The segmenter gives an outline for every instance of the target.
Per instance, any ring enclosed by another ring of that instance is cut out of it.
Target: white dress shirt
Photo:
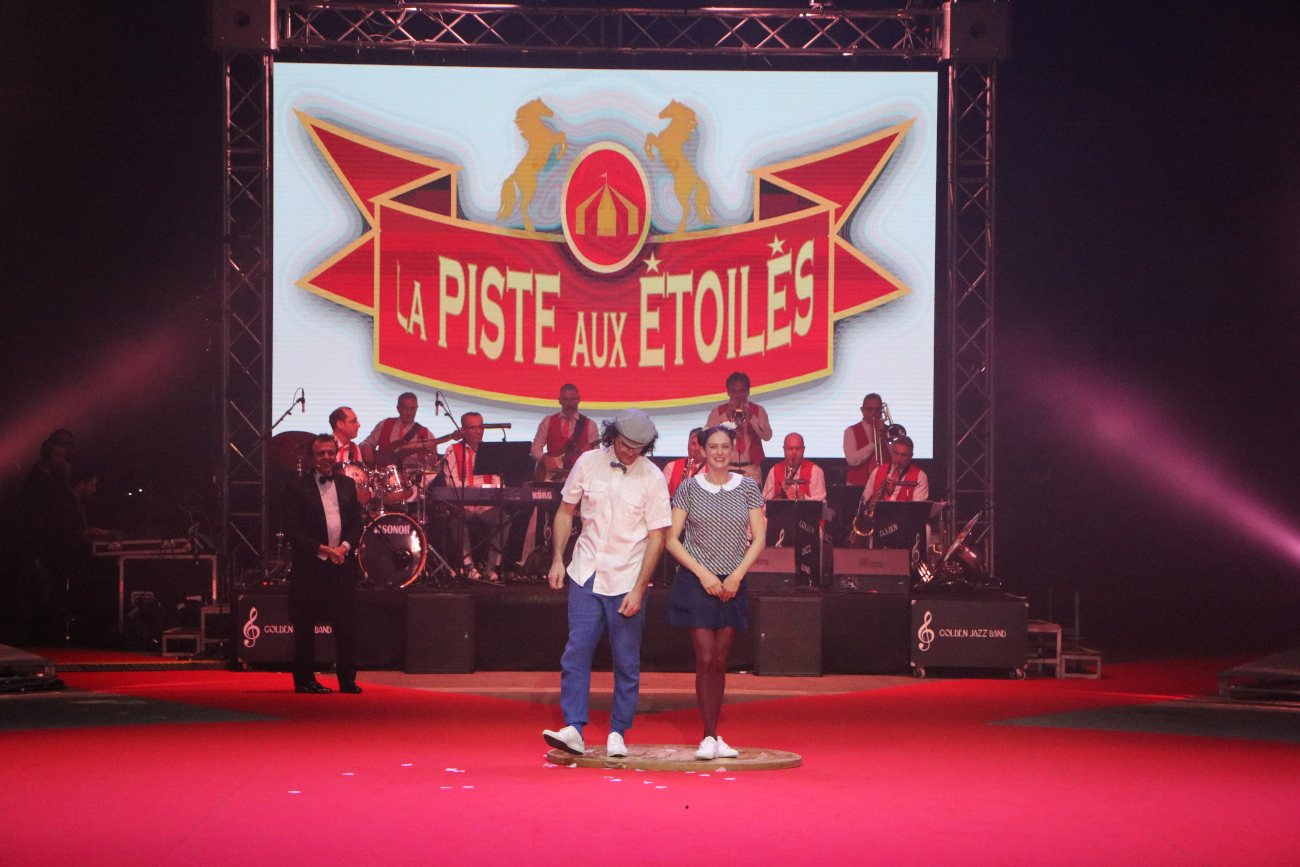
[[[340,546],[341,532],[341,515],[339,505],[337,489],[337,482],[334,476],[323,477],[318,473],[313,473],[321,499],[325,515],[328,538],[328,547],[334,548]],[[318,559],[326,560],[328,556],[318,553]],[[322,484],[323,478],[332,479],[327,483]]]
[[[581,507],[582,531],[576,544],[567,575],[576,583],[584,586],[593,575],[592,593],[616,597],[632,590],[640,573],[649,531],[670,527],[672,520],[666,481],[657,466],[647,458],[639,458],[625,471],[610,464],[618,462],[612,447],[587,452],[578,458],[563,488],[563,502]]]

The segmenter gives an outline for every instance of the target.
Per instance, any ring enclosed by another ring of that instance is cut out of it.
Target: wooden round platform
[[[577,756],[559,749],[551,749],[546,756],[554,764],[596,768],[656,771],[693,771],[702,772],[772,770],[800,767],[802,761],[801,756],[791,752],[768,749],[735,747],[739,754],[736,758],[700,761],[693,758],[697,745],[661,744],[628,744],[629,755],[625,757],[608,757],[604,746],[588,748],[583,755]]]

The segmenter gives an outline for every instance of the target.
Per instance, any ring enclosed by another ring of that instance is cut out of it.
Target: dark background
[[[1013,4],[1013,58],[1001,67],[997,100],[997,569],[1009,588],[1030,595],[1034,614],[1072,623],[1077,592],[1084,636],[1114,657],[1281,648],[1300,643],[1300,565],[1230,524],[1210,501],[1186,502],[1137,470],[1154,444],[1142,430],[1121,444],[1088,436],[1091,420],[1119,405],[1140,405],[1237,488],[1300,526],[1295,455],[1300,209],[1300,61],[1293,47],[1300,18],[1291,3],[1121,2]],[[22,511],[14,487],[49,430],[66,425],[78,435],[78,451],[102,470],[97,522],[129,530],[184,531],[184,506],[215,517],[218,371],[222,88],[220,60],[206,45],[206,5],[200,0],[74,2],[48,7],[6,7],[0,18],[0,192],[1,370],[0,474],[8,508]],[[1079,393],[1043,387],[1045,370],[1089,376],[1102,390]]]

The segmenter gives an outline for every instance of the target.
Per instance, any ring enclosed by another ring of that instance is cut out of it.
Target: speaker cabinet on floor
[[[753,598],[753,618],[754,668],[755,674],[765,676],[821,676],[822,612],[822,597],[812,595],[764,595]]]
[[[474,600],[469,594],[429,593],[412,593],[407,596],[407,640],[405,673],[472,673],[474,669]]]

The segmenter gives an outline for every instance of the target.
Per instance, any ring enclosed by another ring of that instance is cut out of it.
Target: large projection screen
[[[564,382],[579,386],[585,413],[599,421],[630,404],[650,411],[660,431],[659,454],[682,454],[688,433],[725,399],[725,378],[737,369],[751,376],[753,400],[766,408],[775,434],[767,454],[777,455],[786,432],[802,433],[809,457],[842,457],[843,429],[859,419],[863,394],[878,391],[915,441],[917,458],[933,457],[936,178],[938,79],[934,72],[750,72],[479,68],[276,63],[273,100],[274,258],[273,408],[279,412],[304,388],[310,411],[285,425],[324,432],[329,411],[343,404],[356,410],[364,432],[394,412],[399,392],[420,396],[420,420],[440,436],[454,428],[432,411],[438,391],[456,415],[472,410],[511,426],[510,440],[530,440]]]

